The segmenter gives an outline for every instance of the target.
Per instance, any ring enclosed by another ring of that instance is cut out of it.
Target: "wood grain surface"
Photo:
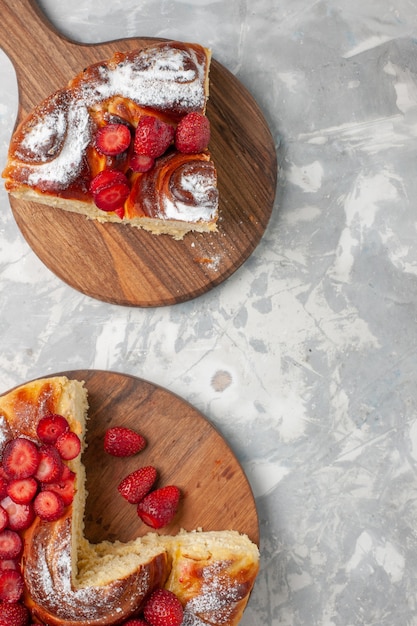
[[[124,501],[117,491],[117,485],[127,474],[141,466],[154,465],[159,473],[159,486],[175,484],[181,489],[182,497],[179,511],[172,524],[157,532],[172,534],[182,529],[190,530],[200,527],[206,530],[234,529],[247,534],[255,543],[259,543],[259,531],[256,507],[250,485],[236,457],[220,434],[199,411],[182,399],[161,387],[135,377],[118,373],[96,370],[78,370],[59,373],[74,379],[84,380],[89,396],[89,414],[87,436],[87,448],[83,456],[87,474],[86,537],[93,542],[109,539],[127,541],[150,531],[137,516],[135,506]],[[128,458],[114,458],[103,451],[104,434],[107,427],[121,425],[136,429],[144,435],[148,446],[136,456]]]
[[[179,243],[166,235],[156,236],[138,229],[118,224],[99,224],[80,216],[37,204],[11,199],[13,214],[23,235],[35,253],[50,270],[73,288],[91,297],[111,303],[129,306],[149,307],[170,305],[195,298],[223,282],[238,269],[257,247],[267,227],[274,204],[277,176],[277,161],[274,143],[267,124],[255,100],[244,86],[226,68],[215,60],[215,49],[210,74],[210,95],[207,112],[212,128],[210,151],[217,167],[220,204],[219,231],[213,234],[189,234]],[[0,0],[0,45],[14,64],[19,88],[19,102],[18,121],[22,120],[33,107],[51,93],[62,87],[86,66],[112,56],[115,51],[125,51],[142,47],[155,40],[147,38],[132,38],[95,45],[81,45],[62,37],[46,20],[33,0]]]

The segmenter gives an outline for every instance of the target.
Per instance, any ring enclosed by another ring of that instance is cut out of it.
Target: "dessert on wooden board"
[[[0,397],[0,491],[0,625],[21,626],[31,623],[73,626],[135,624],[155,626],[166,622],[174,626],[201,626],[205,624],[235,626],[239,621],[246,605],[259,568],[259,552],[257,546],[245,535],[233,530],[181,532],[173,536],[155,532],[176,515],[180,491],[175,485],[155,486],[155,475],[148,466],[128,475],[118,486],[128,505],[137,506],[138,515],[153,530],[127,543],[103,541],[97,544],[90,543],[84,535],[85,483],[85,468],[82,461],[88,415],[88,400],[86,388],[82,382],[61,375],[27,383]],[[120,457],[136,454],[145,444],[141,435],[127,428],[117,427],[108,428],[103,439],[103,453]]]
[[[155,43],[134,51],[115,54],[112,58],[87,67],[65,86],[46,98],[19,125],[12,136],[6,166],[3,172],[6,190],[15,197],[78,213],[101,222],[113,222],[143,228],[154,234],[168,234],[179,240],[189,231],[210,232],[217,230],[218,210],[217,171],[209,153],[210,125],[206,113],[209,85],[210,50],[198,44],[169,41]]]

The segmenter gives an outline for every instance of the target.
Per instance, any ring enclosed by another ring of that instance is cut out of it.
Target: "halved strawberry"
[[[8,442],[5,447],[3,457],[3,467],[7,474],[11,478],[25,478],[34,475],[37,469],[40,460],[39,451],[37,445],[32,441],[23,437],[19,437]]]
[[[14,559],[18,558],[21,554],[23,547],[23,543],[22,539],[18,533],[14,531],[9,529],[4,529],[0,534],[0,559]]]
[[[107,453],[117,457],[125,457],[134,455],[143,449],[146,445],[146,440],[142,435],[132,429],[121,426],[107,428],[104,439],[104,449]]]
[[[29,611],[23,604],[19,602],[13,603],[4,602],[0,604],[0,626],[26,626],[29,622]]]
[[[71,475],[64,479],[61,477],[60,482],[52,483],[42,486],[42,491],[47,489],[56,493],[61,497],[63,501],[65,506],[67,506],[72,503],[74,497],[75,491],[75,473],[71,471]]]
[[[18,531],[28,528],[34,520],[34,511],[32,503],[22,504],[16,503],[8,496],[1,501],[0,504],[6,511],[9,519],[8,526],[11,530]]]
[[[27,504],[32,501],[37,491],[39,486],[37,480],[33,477],[27,477],[29,478],[17,479],[12,479],[9,483],[7,489],[7,494],[15,503],[20,504]]]
[[[42,520],[49,521],[54,521],[60,518],[64,512],[65,506],[61,497],[56,493],[50,490],[46,490],[40,492],[36,497],[34,501],[34,508],[35,514],[39,516]]]
[[[143,154],[133,153],[129,160],[129,166],[132,171],[142,173],[149,171],[153,167],[155,163],[155,159],[149,155]]]
[[[9,569],[10,570],[5,570],[0,573],[0,600],[4,602],[13,603],[18,602],[23,593],[24,585],[23,577],[21,571]]]
[[[111,169],[106,169],[101,171],[91,180],[90,185],[90,191],[93,195],[98,192],[102,189],[111,185],[118,183],[123,183],[128,184],[127,178],[124,173],[119,170]]]
[[[53,444],[61,434],[69,429],[69,424],[67,420],[64,416],[57,414],[48,414],[39,420],[37,427],[37,435],[41,442],[48,444]]]
[[[183,607],[177,596],[172,592],[166,589],[159,588],[154,591],[146,602],[143,612],[146,621],[152,626],[181,626],[183,619]]]
[[[210,139],[210,123],[208,118],[203,114],[196,112],[191,112],[182,118],[177,127],[175,135],[175,146],[179,152],[190,154],[196,154],[204,151],[208,146]]]
[[[38,468],[35,474],[35,478],[39,481],[43,483],[55,482],[61,478],[64,466],[59,452],[56,447],[56,440],[55,442],[55,446],[51,445],[44,445],[40,447],[40,460]],[[65,430],[58,438],[70,432],[71,431]]]
[[[149,115],[145,115],[140,118],[135,132],[134,145],[134,152],[138,154],[144,154],[154,158],[161,156],[168,148],[174,138],[175,131],[174,127],[155,117]]]
[[[159,529],[168,524],[173,520],[177,510],[180,498],[180,489],[172,484],[150,492],[137,506],[137,513],[141,520],[147,525],[155,529]]]
[[[60,436],[55,443],[56,448],[60,455],[62,459],[67,460],[71,460],[75,458],[80,454],[81,450],[81,442],[77,434],[71,431],[67,431]]]
[[[127,150],[131,141],[131,134],[129,129],[125,124],[117,123],[110,123],[98,129],[96,136],[96,149],[104,155],[115,156]]]
[[[128,185],[124,183],[117,183],[103,188],[96,192],[93,197],[95,205],[100,209],[107,212],[118,211],[122,207],[130,192],[130,189]]]
[[[137,504],[148,494],[155,482],[157,477],[157,470],[152,466],[145,466],[131,473],[122,480],[118,486],[119,493],[129,502],[133,504]]]

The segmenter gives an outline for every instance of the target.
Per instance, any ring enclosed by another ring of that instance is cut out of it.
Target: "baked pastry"
[[[80,456],[66,462],[71,471],[75,472],[75,496],[62,516],[52,522],[36,518],[24,532],[24,546],[21,565],[25,582],[24,603],[30,610],[32,617],[49,626],[116,625],[138,613],[152,590],[159,587],[165,587],[176,594],[184,608],[183,626],[197,626],[208,623],[214,626],[235,626],[239,621],[247,602],[259,568],[259,549],[246,536],[234,531],[182,532],[175,536],[166,536],[151,532],[128,543],[104,541],[94,545],[84,537],[85,469]],[[58,414],[64,416],[84,446],[88,403],[86,390],[83,383],[60,376],[30,382],[0,397],[0,454],[8,440],[22,436],[32,440],[37,439],[37,426],[41,418],[47,414]]]
[[[183,153],[178,150],[174,134],[180,122],[191,113],[204,117],[209,90],[210,50],[197,44],[174,42],[156,43],[135,51],[115,54],[111,59],[90,66],[77,75],[66,87],[57,91],[37,106],[17,128],[11,140],[7,163],[3,172],[6,190],[15,197],[79,213],[102,222],[115,222],[143,228],[155,234],[169,234],[178,239],[191,230],[204,232],[216,230],[218,215],[218,197],[216,169],[208,151],[197,145],[191,153]],[[136,156],[134,136],[143,117],[151,117],[172,134],[163,153],[152,157],[152,170],[147,174],[133,164]],[[124,175],[126,188],[118,188],[120,195],[115,207],[98,207],[90,184],[102,170],[114,170]],[[121,152],[101,151],[97,142],[98,133],[108,124],[128,127],[133,141],[121,147]]]

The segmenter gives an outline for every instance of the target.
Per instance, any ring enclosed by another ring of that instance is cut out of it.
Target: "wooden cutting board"
[[[176,484],[182,492],[180,507],[176,517],[170,525],[157,532],[164,534],[175,534],[182,528],[189,530],[201,527],[205,530],[234,529],[246,534],[259,545],[259,531],[256,507],[251,488],[237,459],[221,435],[198,410],[176,395],[161,387],[134,376],[99,370],[77,370],[58,373],[85,382],[89,401],[89,418],[87,424],[87,448],[82,457],[86,468],[88,494],[85,517],[87,538],[94,543],[105,539],[127,541],[152,530],[138,519],[135,506],[126,502],[117,491],[117,485],[126,475],[140,467],[154,465],[160,474],[158,486]],[[104,434],[108,427],[119,425],[130,427],[141,433],[148,440],[145,449],[133,457],[116,459],[103,451]]]
[[[18,226],[32,249],[47,267],[70,286],[88,296],[114,304],[145,307],[168,305],[186,301],[205,293],[231,276],[251,254],[259,243],[268,224],[274,204],[277,176],[277,163],[274,143],[267,124],[256,102],[244,86],[214,58],[211,65],[210,78],[210,95],[207,112],[212,128],[210,151],[217,168],[220,199],[219,233],[204,235],[188,234],[180,243],[165,235],[157,237],[141,230],[117,224],[101,224],[87,220],[82,216],[11,198],[11,206]],[[14,64],[19,88],[18,122],[38,103],[51,93],[62,87],[86,66],[112,56],[114,52],[140,48],[155,40],[147,38],[132,38],[96,45],[82,45],[65,39],[46,20],[33,0],[0,0],[0,45]]]

